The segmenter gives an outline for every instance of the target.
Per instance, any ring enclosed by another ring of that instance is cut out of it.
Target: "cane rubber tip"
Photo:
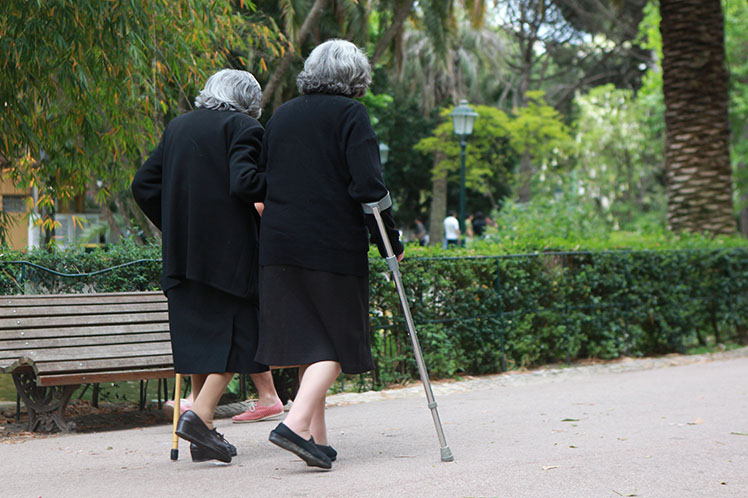
[[[441,449],[441,460],[444,462],[449,462],[454,461],[454,458],[452,453],[449,447],[444,447],[442,448]]]
[[[173,461],[177,461],[178,459],[178,454],[179,450],[177,449],[171,449],[170,458]]]

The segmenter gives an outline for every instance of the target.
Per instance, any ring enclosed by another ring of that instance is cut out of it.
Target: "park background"
[[[295,79],[309,50],[328,38],[348,38],[368,52],[374,70],[371,91],[363,98],[380,141],[390,149],[383,171],[405,239],[411,239],[416,216],[427,220],[431,246],[408,246],[403,270],[430,371],[436,377],[482,374],[553,363],[729,348],[747,342],[748,278],[748,4],[737,0],[641,0],[353,1],[180,1],[8,0],[0,6],[1,99],[0,148],[3,176],[0,234],[4,243],[2,293],[153,289],[158,287],[159,234],[133,203],[128,184],[171,118],[191,109],[197,92],[210,73],[225,66],[252,71],[264,89],[262,122],[270,118],[274,108],[297,94]],[[372,333],[378,368],[371,377],[348,379],[347,385],[367,390],[417,377],[386,269],[372,252]],[[443,217],[460,206],[463,184],[466,213],[484,212],[495,222],[480,239],[467,239],[463,247],[446,253],[441,247]],[[463,98],[478,114],[472,135],[466,137],[465,162],[449,116]],[[95,277],[64,278],[15,262],[28,261],[66,273],[85,273],[139,259],[145,263]]]

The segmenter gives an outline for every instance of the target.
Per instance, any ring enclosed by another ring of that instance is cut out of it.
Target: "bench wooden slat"
[[[73,327],[85,325],[123,324],[132,323],[157,322],[168,321],[168,312],[143,312],[135,314],[126,313],[111,315],[102,314],[98,315],[66,316],[57,317],[7,318],[0,318],[0,329],[11,329],[53,327],[61,327],[68,326]]]
[[[123,381],[168,378],[174,377],[175,374],[172,368],[155,368],[150,370],[112,371],[90,373],[58,374],[46,375],[40,378],[38,384],[43,387],[61,385],[113,382]]]
[[[164,332],[158,331],[150,331],[137,334],[120,334],[96,336],[45,338],[37,340],[27,338],[0,342],[0,358],[7,357],[13,355],[18,356],[19,351],[42,349],[46,349],[92,345],[101,345],[124,344],[148,342],[170,342],[170,336],[168,331]]]
[[[54,362],[48,363],[43,362],[34,364],[34,369],[40,377],[48,374],[68,372],[72,373],[79,372],[85,372],[106,371],[119,369],[128,370],[134,370],[155,367],[173,368],[172,358],[171,354],[162,354],[154,356],[146,356],[115,358],[108,358],[91,360],[69,361]]]
[[[171,344],[167,341],[126,344],[96,345],[88,345],[80,347],[70,347],[64,348],[31,350],[23,352],[23,357],[36,364],[44,362],[77,361],[82,362],[93,359],[122,358],[131,358],[141,356],[149,356],[163,354],[171,354]]]
[[[160,322],[149,322],[137,324],[127,324],[105,325],[88,326],[81,328],[70,327],[50,328],[26,329],[10,329],[0,330],[0,350],[7,343],[4,341],[20,340],[33,340],[62,337],[82,337],[102,335],[124,335],[141,333],[170,331],[168,321]]]
[[[14,307],[4,308],[0,309],[0,318],[12,318],[46,316],[63,316],[132,313],[155,311],[167,311],[168,307],[167,302],[140,303],[95,304],[79,305],[50,306],[44,305],[40,306]]]
[[[94,303],[115,304],[125,302],[157,302],[166,301],[165,295],[160,291],[149,291],[147,292],[115,293],[79,294],[33,295],[5,296],[0,297],[0,308],[16,306],[36,306],[41,304],[53,306],[84,304]]]

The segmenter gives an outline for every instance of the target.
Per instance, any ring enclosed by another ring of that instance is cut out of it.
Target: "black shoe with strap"
[[[191,457],[193,462],[203,462],[211,460],[212,458],[207,456],[200,446],[199,446],[191,442],[190,447],[190,451]],[[212,430],[215,431],[217,435],[224,443],[227,447],[232,458],[237,456],[237,450],[235,446],[228,442],[222,434],[217,432],[215,428]]]
[[[336,461],[337,455],[337,451],[331,446],[327,445],[323,445],[317,444],[315,443],[318,449],[319,449],[332,461]]]
[[[229,449],[225,444],[225,440],[217,431],[209,429],[198,415],[191,410],[187,410],[179,419],[177,426],[176,434],[181,437],[193,443],[202,450],[202,457],[209,459],[215,459],[226,463],[230,463],[232,458]]]
[[[306,440],[294,432],[281,422],[269,435],[269,440],[278,446],[295,454],[305,461],[308,466],[313,466],[325,469],[332,469],[331,459],[315,444],[313,437],[308,440]]]

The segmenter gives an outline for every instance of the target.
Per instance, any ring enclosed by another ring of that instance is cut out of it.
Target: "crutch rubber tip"
[[[173,461],[177,461],[178,459],[178,454],[179,450],[177,449],[171,449],[170,458]]]
[[[445,462],[449,462],[454,461],[454,458],[452,453],[449,447],[444,447],[442,448],[441,449],[441,460]]]

